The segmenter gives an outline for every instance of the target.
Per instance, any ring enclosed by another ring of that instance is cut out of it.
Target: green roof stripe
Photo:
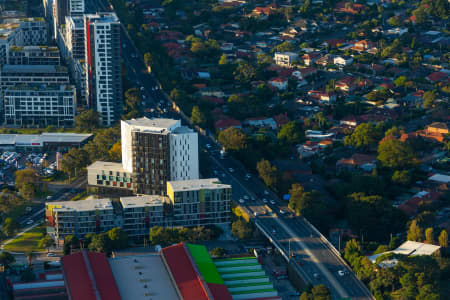
[[[255,282],[253,283],[232,284],[228,284],[227,287],[228,288],[244,287],[257,286],[268,285],[272,285],[272,283],[268,282]]]
[[[242,280],[253,279],[257,279],[268,278],[268,276],[262,275],[260,276],[255,276],[239,277],[234,277],[226,278],[225,281],[235,281]]]
[[[224,284],[224,283],[211,258],[207,250],[203,245],[199,245],[187,244],[187,247],[199,270],[204,280],[208,283],[220,284]]]
[[[257,266],[261,264],[258,263],[237,263],[235,264],[222,265],[216,267],[223,268],[231,268],[236,267],[253,266]]]
[[[256,259],[256,257],[252,256],[248,256],[250,257],[239,257],[231,258],[217,259],[213,260],[216,262],[231,261],[239,260]]]
[[[243,291],[239,291],[231,292],[232,295],[247,294],[259,293],[270,292],[274,292],[277,290],[273,289],[263,289],[259,290],[255,290]]]
[[[225,271],[220,271],[220,274],[226,274],[243,273],[250,273],[248,274],[264,271],[261,269],[258,270],[254,269],[256,270],[251,269],[247,269],[241,270],[243,269],[236,269],[238,270],[227,271],[229,270]]]

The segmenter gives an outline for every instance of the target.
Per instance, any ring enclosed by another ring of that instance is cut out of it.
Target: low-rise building
[[[230,223],[231,201],[231,185],[221,184],[218,178],[212,178],[208,179],[203,179],[179,181],[167,181],[167,194],[172,205],[172,222],[173,226],[194,226],[201,225],[224,224]]]
[[[141,195],[143,196],[121,197],[120,202],[122,207],[123,225],[122,229],[130,236],[147,236],[151,227],[164,225],[164,203],[168,203],[169,201],[167,197],[155,195]]]
[[[47,232],[53,236],[57,240],[63,240],[65,236],[72,235],[78,237],[83,237],[87,234],[94,233],[99,233],[107,231],[117,226],[115,219],[114,209],[110,199],[90,199],[92,200],[51,202],[46,203],[46,219],[48,223]]]
[[[4,119],[6,125],[18,127],[29,126],[46,127],[50,125],[61,127],[69,127],[73,125],[76,111],[76,98],[75,87],[70,85],[57,85],[34,84],[30,85],[19,85],[7,88],[4,92]]]
[[[134,187],[133,174],[130,172],[124,169],[122,163],[97,161],[87,167],[88,177],[88,190],[97,194],[115,196],[127,196],[133,194]]]

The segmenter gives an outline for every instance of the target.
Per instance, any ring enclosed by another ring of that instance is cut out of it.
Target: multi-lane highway
[[[253,175],[248,173],[240,163],[229,157],[220,157],[220,146],[216,144],[214,140],[207,136],[199,135],[200,150],[208,153],[209,167],[202,175],[206,177],[219,177],[221,181],[233,185],[233,199],[241,204],[266,232],[270,238],[276,241],[284,252],[291,255],[298,265],[305,280],[313,284],[326,284],[330,289],[334,299],[348,298],[355,299],[374,299],[366,287],[355,276],[332,246],[303,218],[294,216],[289,210],[286,203],[282,201],[274,194],[266,189],[262,182]],[[137,50],[123,28],[122,37],[123,57],[128,73],[128,79],[143,91],[143,108],[148,116],[180,117],[173,112],[168,112],[170,101],[161,89],[159,83],[152,75],[146,72],[142,56]],[[104,10],[109,8],[104,4],[100,4]],[[150,113],[150,109],[155,111]]]

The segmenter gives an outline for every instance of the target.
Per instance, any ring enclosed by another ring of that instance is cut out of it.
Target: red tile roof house
[[[318,90],[311,90],[309,91],[308,92],[308,96],[313,99],[321,102],[322,103],[332,103],[336,102],[336,96],[335,94],[331,92],[327,92]]]
[[[227,129],[231,127],[240,128],[242,128],[242,125],[240,121],[235,119],[227,118],[228,119],[223,119],[219,120],[214,123],[214,126],[216,130],[221,131]]]
[[[286,90],[288,86],[288,79],[286,78],[281,77],[277,77],[269,80],[268,83],[270,86],[274,87],[279,90]]]
[[[338,80],[335,85],[336,89],[343,90],[341,91],[349,92],[355,90],[357,86],[355,83],[356,78],[350,76],[346,76]]]
[[[319,53],[306,53],[301,57],[303,60],[305,64],[305,65],[310,66],[316,62],[321,56],[321,54]]]
[[[376,43],[375,43],[371,41],[366,40],[362,40],[357,42],[356,42],[352,48],[352,50],[358,51],[360,52],[368,50],[374,47],[375,47]]]
[[[322,148],[321,147],[319,144],[319,142],[313,141],[306,141],[305,143],[300,145],[297,147],[297,151],[299,155],[300,160],[301,159],[305,158],[310,157],[321,151]]]
[[[287,118],[287,113],[283,113],[285,114],[280,114],[273,117],[273,118],[277,124],[277,127],[281,127],[286,124],[290,121],[288,117]]]
[[[375,168],[376,156],[372,155],[368,155],[356,153],[349,158],[343,158],[339,160],[336,164],[336,168],[339,170],[347,169],[348,170],[353,170],[360,169],[367,172],[370,172]]]
[[[434,191],[426,192],[428,191],[421,191],[415,195],[405,202],[398,206],[398,208],[406,213],[407,215],[412,216],[416,215],[419,207],[423,205],[429,204],[439,199],[440,195],[438,192]]]
[[[449,74],[442,72],[434,72],[432,73],[426,77],[427,80],[434,83],[438,82],[443,81],[449,76]]]

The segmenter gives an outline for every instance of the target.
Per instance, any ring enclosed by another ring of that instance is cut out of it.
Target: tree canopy
[[[377,157],[383,167],[395,169],[406,168],[414,164],[415,156],[410,146],[403,142],[399,140],[393,139],[387,139],[380,143],[378,147],[378,155]]]
[[[234,127],[230,127],[220,132],[218,137],[218,141],[224,146],[226,150],[230,150],[239,151],[245,149],[247,145],[247,137],[244,132],[240,129]]]
[[[357,126],[351,135],[345,137],[345,145],[349,145],[358,148],[367,148],[376,145],[380,136],[378,131],[375,126],[370,123],[364,123]]]

